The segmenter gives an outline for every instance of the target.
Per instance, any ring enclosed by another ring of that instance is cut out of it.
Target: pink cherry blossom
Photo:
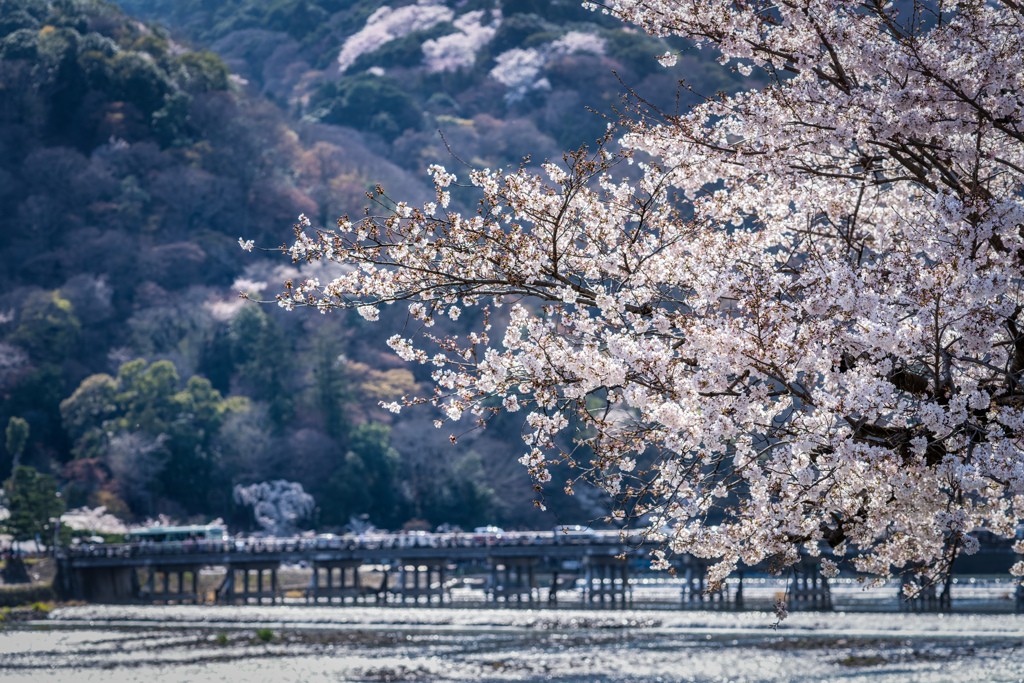
[[[388,345],[408,361],[434,364],[435,395],[428,397],[450,419],[523,409],[526,414],[524,466],[542,483],[552,462],[565,461],[645,522],[649,538],[662,544],[661,566],[673,551],[713,559],[712,577],[769,559],[780,568],[831,546],[825,574],[839,562],[883,576],[913,568],[917,585],[944,573],[961,552],[974,550],[977,529],[1010,538],[1024,519],[1024,279],[1024,12],[1011,0],[917,4],[826,0],[738,3],[721,0],[617,0],[604,9],[656,35],[677,34],[720,52],[722,63],[768,74],[767,87],[713,98],[685,113],[659,114],[640,107],[624,125],[616,150],[572,153],[545,173],[474,171],[466,179],[482,196],[477,216],[449,211],[447,187],[460,181],[441,167],[432,168],[439,206],[368,217],[357,225],[313,234],[300,223],[292,258],[333,260],[349,266],[332,282],[290,283],[280,303],[375,312],[400,301],[424,324],[453,307],[483,309],[483,324],[466,338],[394,336]],[[502,54],[492,75],[512,89],[534,87],[544,56],[536,50]]]

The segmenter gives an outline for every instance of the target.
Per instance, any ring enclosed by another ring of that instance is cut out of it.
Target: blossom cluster
[[[978,529],[1011,538],[1024,519],[1024,305],[1021,274],[1024,234],[1024,16],[1010,0],[915,5],[903,16],[895,4],[805,0],[785,4],[619,0],[606,9],[656,35],[678,34],[721,51],[723,62],[766,72],[771,82],[760,90],[718,96],[683,114],[636,113],[620,139],[621,152],[576,153],[536,173],[475,171],[467,179],[483,196],[477,216],[447,210],[447,188],[458,179],[435,166],[438,203],[369,217],[355,226],[298,237],[294,258],[335,260],[349,267],[332,282],[290,283],[281,304],[356,308],[372,319],[379,306],[406,302],[423,335],[395,336],[389,345],[406,360],[433,365],[436,403],[450,420],[469,412],[483,420],[500,410],[525,412],[523,464],[543,483],[553,460],[564,460],[642,521],[665,550],[714,559],[713,577],[769,559],[781,567],[830,547],[825,574],[844,564],[881,576],[912,569],[923,582],[948,569],[958,554],[976,551]],[[430,335],[436,317],[482,307],[484,323],[466,339]],[[522,51],[499,62],[494,76],[514,89],[536,81],[512,76],[542,63],[542,55]],[[630,163],[637,177],[625,180],[620,169]],[[490,322],[498,308],[504,317],[498,330]]]
[[[454,19],[453,24],[458,31],[448,35],[425,41],[422,46],[425,66],[429,72],[446,71],[456,71],[463,68],[471,68],[475,62],[478,53],[494,36],[500,23],[500,14],[495,10],[489,24],[484,24],[486,12],[482,10],[474,10]]]
[[[119,534],[127,533],[128,528],[123,521],[107,511],[106,507],[100,506],[96,508],[80,507],[61,514],[60,523],[74,530],[88,531],[92,533]]]
[[[388,42],[408,35],[413,32],[428,29],[440,23],[451,21],[454,16],[454,11],[435,0],[420,0],[417,4],[409,5],[395,9],[385,5],[379,8],[368,18],[364,27],[348,38],[342,46],[337,58],[340,73],[344,73],[361,55],[373,52]]]
[[[545,65],[554,57],[582,52],[600,55],[604,54],[606,41],[596,34],[577,31],[571,31],[560,38],[539,48],[513,48],[502,53],[495,58],[496,64],[489,73],[490,77],[508,88],[506,99],[511,102],[520,101],[530,90],[549,90],[551,86],[547,78],[540,75]]]

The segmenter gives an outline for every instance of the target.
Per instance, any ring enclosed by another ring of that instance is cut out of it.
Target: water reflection
[[[5,681],[171,681],[304,681],[688,681],[1019,681],[1024,665],[1024,621],[1012,615],[796,614],[773,631],[767,614],[565,611],[455,610],[299,607],[132,607],[86,606],[58,610],[47,620],[0,631],[0,677]]]

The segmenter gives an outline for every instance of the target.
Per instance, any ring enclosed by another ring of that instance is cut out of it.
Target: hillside
[[[353,127],[378,139],[384,152],[398,165],[420,172],[426,164],[451,160],[436,134],[442,130],[457,155],[475,166],[517,165],[526,154],[539,161],[598,139],[621,107],[621,95],[631,89],[648,104],[669,112],[700,101],[698,96],[741,88],[743,80],[713,61],[713,55],[654,38],[601,13],[586,9],[577,1],[422,0],[385,3],[366,0],[281,0],[269,3],[246,0],[122,0],[126,10],[167,23],[173,33],[215,52],[254,89],[304,120]],[[669,51],[681,51],[676,65],[666,69],[654,58]],[[682,79],[692,91],[678,87]]]
[[[129,520],[164,513],[184,518],[226,517],[236,525],[250,520],[230,499],[233,484],[283,478],[301,482],[317,499],[316,523],[337,528],[362,513],[381,526],[456,524],[548,525],[556,520],[531,508],[532,487],[520,464],[519,425],[503,422],[469,434],[453,447],[425,409],[393,416],[375,405],[427,387],[422,369],[408,367],[384,348],[389,325],[367,326],[357,317],[292,314],[239,301],[239,290],[270,297],[297,271],[279,257],[245,253],[237,247],[240,235],[270,247],[286,241],[300,212],[327,226],[343,213],[358,214],[377,182],[414,202],[427,198],[425,167],[432,163],[501,166],[550,157],[601,136],[611,119],[626,87],[656,106],[673,110],[681,77],[700,93],[739,88],[743,83],[705,56],[686,51],[670,70],[653,57],[679,49],[568,2],[379,2],[344,0],[121,2],[124,9],[98,0],[0,0],[0,289],[0,425],[17,416],[28,421],[31,433],[19,462],[56,474],[69,507],[103,504]],[[598,499],[585,491],[569,500],[554,487],[552,506],[565,521],[584,521],[602,514]],[[16,454],[2,450],[0,472],[6,478]],[[697,100],[683,89],[680,107]],[[405,321],[401,311],[390,311],[395,326]]]

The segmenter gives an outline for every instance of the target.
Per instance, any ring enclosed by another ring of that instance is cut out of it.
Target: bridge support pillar
[[[448,560],[439,558],[418,558],[414,559],[404,559],[399,562],[399,571],[396,585],[389,590],[403,602],[411,599],[414,603],[422,596],[426,597],[427,604],[433,603],[435,596],[439,604],[446,602],[450,596],[446,584],[446,573]]]
[[[227,566],[227,572],[225,578],[217,592],[218,602],[247,604],[251,600],[255,600],[258,604],[262,604],[264,600],[269,599],[271,604],[275,604],[279,596],[277,571],[279,566],[277,562],[263,562],[236,562]],[[264,572],[268,572],[269,588],[264,583]],[[254,572],[256,576],[250,577],[250,572]]]
[[[306,595],[307,602],[318,603],[321,598],[325,598],[329,604],[337,597],[343,605],[349,597],[353,603],[364,595],[359,573],[359,568],[362,564],[362,560],[355,559],[347,560],[329,560],[313,561],[313,571]],[[333,583],[336,570],[338,578],[338,584]],[[325,581],[321,582],[321,576]]]
[[[933,583],[922,587],[914,598],[908,598],[904,592],[904,587],[912,581],[914,577],[907,572],[901,576],[901,585],[897,597],[901,611],[918,612],[941,612],[950,610],[950,595],[942,593],[937,585]]]
[[[539,561],[539,557],[503,556],[490,557],[491,573],[487,590],[487,597],[490,602],[497,603],[501,600],[506,606],[514,602],[519,605],[525,602],[532,606],[536,599],[536,567]]]
[[[69,561],[61,560],[58,565],[58,571],[53,583],[55,590],[62,600],[83,600],[100,603],[123,603],[138,602],[141,594],[138,575],[135,566],[87,567],[74,567]]]
[[[197,605],[200,601],[198,586],[198,578],[200,570],[200,565],[190,565],[162,566],[156,565],[149,567],[149,577],[144,587],[139,593],[141,599],[150,602],[176,603],[191,602]],[[186,578],[187,574],[191,574],[191,589],[187,584]]]
[[[728,609],[733,606],[739,607],[742,603],[742,574],[740,580],[740,584],[731,605],[728,585],[724,583],[716,590],[709,590],[706,581],[708,563],[693,557],[686,557],[676,571],[684,578],[681,590],[681,605],[682,609],[721,610]]]
[[[793,568],[793,578],[790,586],[788,610],[793,611],[832,611],[831,593],[828,579],[821,573],[819,564],[815,562],[803,562]]]
[[[584,578],[584,599],[586,603],[592,605],[598,602],[602,607],[608,600],[612,606],[624,607],[632,603],[632,595],[629,584],[628,561],[615,556],[599,555],[589,555],[584,558],[585,573]]]

